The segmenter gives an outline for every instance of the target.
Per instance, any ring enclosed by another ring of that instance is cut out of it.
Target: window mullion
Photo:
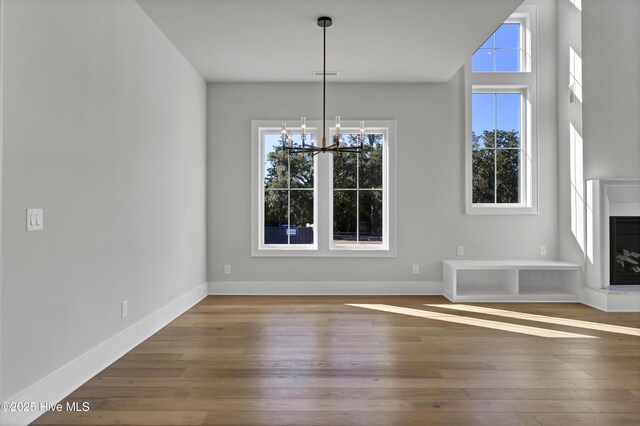
[[[291,164],[291,156],[289,153],[287,156],[287,193],[288,197],[287,210],[287,245],[290,245],[291,243],[290,239],[291,235],[290,231],[291,227],[291,184],[290,186],[291,178],[290,172]]]
[[[494,155],[494,204],[498,204],[498,190],[497,169],[498,165],[497,152],[497,147],[498,143],[497,138],[498,138],[497,131],[497,121],[498,107],[497,109],[498,100],[497,93],[494,96]]]
[[[360,227],[360,178],[359,180],[360,172],[360,155],[357,155],[356,158],[356,244],[360,244],[360,235],[359,233]]]

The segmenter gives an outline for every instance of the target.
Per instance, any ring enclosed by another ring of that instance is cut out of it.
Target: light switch
[[[26,215],[27,231],[38,231],[43,229],[43,208],[28,208]]]

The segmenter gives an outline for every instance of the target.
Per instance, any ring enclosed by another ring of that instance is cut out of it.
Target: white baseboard
[[[56,404],[102,370],[163,327],[207,296],[207,282],[193,289],[146,317],[88,351],[42,379],[22,392],[7,400],[9,402],[32,402]],[[27,412],[1,412],[0,425],[16,426],[29,424],[45,412],[38,410]]]
[[[443,289],[443,282],[413,282],[409,281],[405,282],[209,282],[209,295],[306,295],[310,296],[331,295],[442,295]]]
[[[605,312],[617,312],[621,313],[628,312],[640,312],[640,292],[635,291],[621,292],[609,291],[605,289],[590,287],[584,287],[582,290],[581,303]]]

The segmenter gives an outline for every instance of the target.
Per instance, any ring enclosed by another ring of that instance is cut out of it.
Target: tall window
[[[311,155],[303,154],[297,154],[289,155],[282,147],[279,130],[266,130],[262,132],[264,189],[263,204],[263,245],[277,245],[296,246],[313,245],[315,241],[314,230],[315,217],[314,208],[315,203],[314,160]],[[300,135],[294,133],[293,137],[295,141],[299,143]]]
[[[473,121],[472,126],[472,146],[473,204],[502,203],[518,204],[521,200],[521,170],[522,146],[521,142],[522,130],[522,113],[523,95],[519,92],[505,93],[473,93],[472,98]]]
[[[535,10],[523,7],[498,28],[478,49],[472,56],[468,78],[471,87],[469,100],[467,180],[467,213],[537,213],[535,137],[534,113],[536,86],[536,70],[533,52],[535,45],[530,28],[534,28]]]
[[[363,155],[351,153],[334,156],[333,161],[333,228],[332,247],[348,246],[355,246],[375,248],[384,244],[385,197],[384,192],[384,154],[385,134],[376,132],[365,134],[364,151]],[[359,145],[357,133],[349,133],[341,135],[346,146],[354,146]]]
[[[351,153],[291,154],[283,148],[280,138],[282,121],[253,121],[253,129],[252,240],[252,256],[394,256],[393,211],[392,172],[394,121],[365,121],[364,154]],[[342,122],[341,140],[344,146],[359,145],[359,122]],[[318,144],[318,135],[322,133],[321,122],[307,120],[307,143]],[[301,142],[300,129],[289,129],[296,144]],[[326,132],[329,140],[334,140],[335,130],[327,127]]]

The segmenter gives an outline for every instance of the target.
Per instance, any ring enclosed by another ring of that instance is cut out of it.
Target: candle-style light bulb
[[[303,132],[303,134],[306,128],[306,117],[302,117],[301,120],[301,127]]]
[[[336,116],[335,120],[336,124],[336,129],[340,129],[341,126],[340,121],[340,116]]]
[[[363,138],[364,138],[365,131],[364,126],[364,121],[361,121],[360,124],[360,137]]]
[[[287,138],[286,131],[286,123],[282,123],[281,136],[281,141],[283,145],[286,143],[286,136]]]

